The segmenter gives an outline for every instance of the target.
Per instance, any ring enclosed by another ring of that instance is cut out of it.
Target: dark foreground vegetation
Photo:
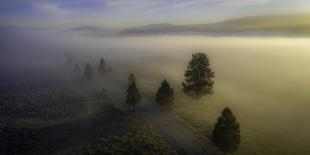
[[[85,67],[86,72],[77,72],[74,60],[68,59],[66,64],[69,69],[73,69],[73,72],[68,72],[69,76],[64,76],[57,73],[57,76],[45,76],[47,72],[42,75],[35,75],[19,77],[14,75],[8,75],[1,80],[0,87],[1,94],[0,121],[0,154],[8,155],[25,154],[76,154],[159,154],[177,154],[160,134],[149,124],[141,120],[137,119],[135,115],[117,107],[112,96],[106,94],[103,90],[107,90],[104,86],[102,77],[107,78],[112,68],[105,66],[102,60],[98,69],[98,75],[89,62]],[[137,88],[132,88],[134,95]],[[135,95],[132,101],[136,102]]]
[[[79,86],[77,87],[67,83],[66,87],[80,88],[81,92],[75,92],[76,99],[62,101],[61,104],[56,103],[64,96],[54,96],[55,99],[49,100],[48,104],[43,103],[39,106],[43,109],[35,109],[39,112],[35,113],[30,109],[19,109],[24,113],[14,113],[14,115],[9,115],[3,110],[1,119],[0,134],[0,154],[14,155],[17,154],[159,154],[176,154],[165,140],[157,132],[153,127],[145,122],[139,120],[133,115],[115,107],[112,99],[100,91],[96,91],[92,89],[90,83],[84,83],[77,79],[75,80]],[[46,110],[57,109],[63,110],[68,106],[72,106],[68,108],[74,112],[58,115],[52,115],[46,112]],[[20,101],[28,101],[22,96],[16,93],[13,99],[17,96]],[[43,97],[42,101],[48,96],[53,94],[48,94],[36,97],[35,92],[34,97],[38,98]],[[38,104],[26,102],[20,102],[26,104],[30,104],[34,106],[38,106]],[[36,94],[44,93],[43,89]],[[47,84],[44,88],[49,89]],[[29,85],[28,89],[31,90]],[[8,96],[6,99],[10,99]]]
[[[0,107],[0,117],[21,118],[58,118],[58,119],[76,115],[83,107],[80,101],[84,99],[72,88],[67,88],[60,83],[48,83],[40,82],[42,83],[34,82],[21,83],[16,81],[5,80],[7,81],[1,81],[0,91],[1,95],[0,98],[1,102]]]
[[[20,128],[8,125],[5,126],[2,126],[0,129],[0,154],[9,154],[7,155],[16,154],[30,154],[33,148],[37,143],[37,137],[30,128]]]
[[[1,119],[0,134],[1,154],[17,154],[102,154],[106,155],[123,154],[135,155],[144,154],[177,154],[177,152],[171,148],[169,143],[157,131],[152,125],[135,116],[135,106],[141,103],[143,97],[140,91],[138,82],[133,72],[128,77],[125,102],[128,108],[120,108],[119,104],[115,104],[115,98],[119,98],[120,94],[113,96],[106,87],[110,84],[112,69],[102,57],[100,60],[97,69],[88,61],[82,73],[78,63],[68,57],[66,63],[67,69],[70,70],[67,76],[43,77],[36,77],[35,81],[32,77],[23,76],[24,81],[17,79],[8,78],[2,81],[0,86],[1,98],[0,113]],[[196,100],[213,93],[213,89],[215,73],[211,68],[208,56],[204,53],[194,53],[189,63],[184,75],[185,79],[182,84],[184,94]],[[224,109],[215,126],[212,137],[212,141],[219,149],[225,153],[233,153],[238,149],[240,142],[240,133],[239,124],[229,108]],[[162,82],[155,95],[155,101],[159,106],[173,108],[175,91],[165,78]],[[124,85],[120,88],[124,89]]]
[[[159,154],[172,155],[176,155],[177,153],[171,149],[169,145],[157,132],[152,126],[144,123],[140,121],[139,125],[133,126],[127,129],[108,136],[106,137],[97,138],[95,141],[90,144],[88,144],[84,152],[86,155],[99,154],[109,155],[122,154],[134,155],[143,154]]]

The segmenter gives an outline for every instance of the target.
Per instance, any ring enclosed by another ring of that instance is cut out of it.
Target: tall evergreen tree
[[[158,90],[156,94],[156,99],[155,99],[158,104],[163,105],[167,105],[171,103],[173,103],[174,99],[174,92],[173,88],[171,88],[169,83],[164,79],[161,84],[161,85]]]
[[[196,53],[192,55],[192,59],[191,60],[187,66],[187,69],[184,74],[185,78],[184,82],[182,83],[183,87],[183,92],[189,96],[198,99],[203,96],[208,94],[212,94],[213,85],[214,83],[213,79],[215,76],[215,74],[210,67],[209,60],[206,54],[204,53]]]
[[[126,102],[129,106],[130,111],[131,110],[134,110],[134,105],[138,104],[141,100],[141,98],[139,90],[137,87],[135,82],[132,82],[127,90]]]
[[[136,79],[134,74],[132,73],[131,73],[128,78],[128,84],[129,86],[132,82],[136,82]]]
[[[218,118],[217,122],[213,131],[212,140],[212,142],[218,146],[225,154],[227,153],[231,153],[235,152],[238,148],[241,140],[240,135],[240,126],[235,117],[229,108],[225,108],[222,112],[220,117]]]
[[[101,74],[101,76],[105,74],[107,70],[107,67],[105,62],[103,58],[100,58],[100,61],[98,67],[98,72],[100,76]]]
[[[93,75],[94,77],[93,73],[94,75],[93,70],[93,69],[90,63],[87,63],[84,70],[84,78],[88,79],[89,80],[93,79]]]

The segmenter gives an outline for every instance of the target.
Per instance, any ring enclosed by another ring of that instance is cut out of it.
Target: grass
[[[245,115],[236,111],[239,109],[233,108],[233,112],[237,115],[237,119],[240,123],[241,127],[241,144],[239,150],[234,154],[239,155],[243,155],[252,154],[256,155],[269,154],[281,154],[285,155],[296,154],[307,154],[307,149],[308,145],[306,136],[303,138],[301,138],[296,134],[289,133],[287,128],[279,127],[277,123],[273,123],[274,118],[270,118],[269,117],[270,121],[263,117],[259,118],[253,114],[249,114]],[[178,106],[176,106],[173,112],[178,117],[187,125],[194,129],[198,133],[206,138],[211,139],[213,128],[218,116],[219,116],[220,112],[225,106],[217,101],[210,99],[204,99],[197,102],[186,102],[178,101]]]
[[[273,48],[267,46],[250,52],[236,52],[232,45],[232,52],[225,52],[216,51],[211,53],[213,65],[216,71],[216,75],[214,91],[214,95],[207,96],[198,101],[194,101],[184,96],[181,90],[181,83],[183,79],[184,67],[185,62],[181,63],[173,60],[159,63],[155,58],[149,58],[148,62],[149,68],[144,66],[135,70],[139,71],[136,75],[138,79],[138,83],[140,90],[152,98],[155,94],[163,78],[167,78],[171,83],[175,90],[175,104],[173,112],[187,125],[203,136],[210,138],[212,133],[213,127],[222,110],[227,106],[231,108],[241,126],[241,144],[239,150],[234,154],[239,155],[262,155],[275,154],[288,155],[295,154],[306,155],[310,152],[309,121],[308,122],[309,114],[306,109],[309,109],[309,99],[307,94],[309,87],[305,87],[310,84],[307,79],[309,75],[305,68],[309,63],[303,57],[309,56],[304,53],[303,47],[285,43],[286,50],[281,50],[281,52],[275,52],[271,51],[275,47],[275,49],[283,49],[277,44],[270,44]],[[252,45],[254,50],[257,47]],[[154,63],[150,60],[156,60]]]
[[[140,155],[155,155],[159,154],[164,155],[176,155],[177,153],[171,149],[169,145],[156,131],[151,125],[143,123],[142,125],[131,126],[130,128],[124,131],[120,131],[116,134],[98,138],[92,143],[87,145],[83,154],[90,155],[98,154],[113,155],[117,154]]]

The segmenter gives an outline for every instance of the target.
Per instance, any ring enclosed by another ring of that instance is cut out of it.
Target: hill
[[[120,33],[123,34],[150,34],[165,33],[188,32],[210,32],[223,33],[246,32],[258,31],[273,32],[278,32],[299,35],[310,35],[310,14],[292,14],[288,15],[273,15],[255,16],[245,17],[227,20],[215,23],[204,24],[188,25],[175,25],[167,23],[159,24],[155,24],[139,27],[122,30]]]

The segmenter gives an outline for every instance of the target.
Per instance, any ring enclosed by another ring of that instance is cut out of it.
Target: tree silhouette
[[[173,103],[174,99],[174,92],[173,88],[171,88],[169,83],[164,79],[161,84],[161,85],[158,90],[156,94],[156,99],[155,99],[158,104],[161,105],[167,105],[171,103]]]
[[[81,71],[79,64],[75,64],[74,71],[76,73],[80,73]]]
[[[191,60],[187,66],[187,69],[184,74],[185,78],[184,82],[182,83],[183,87],[183,92],[187,95],[192,97],[198,99],[205,95],[210,94],[212,94],[213,85],[214,83],[213,79],[215,76],[215,74],[210,67],[209,60],[206,54],[204,53],[196,53],[192,55],[192,59]]]
[[[216,144],[225,154],[227,153],[231,153],[235,152],[238,148],[240,143],[241,138],[240,137],[240,126],[235,117],[229,108],[225,108],[222,112],[220,117],[218,118],[217,122],[213,131],[212,140],[212,142]]]
[[[67,58],[66,64],[69,66],[73,65],[72,64],[72,62],[71,58]]]
[[[93,70],[93,69],[90,63],[87,63],[84,70],[84,78],[88,79],[89,80],[93,79],[93,75],[94,77],[93,73],[94,75]]]
[[[108,67],[108,72],[111,73],[112,73],[112,68],[110,64]]]
[[[98,72],[100,76],[101,74],[101,76],[105,74],[107,70],[106,64],[103,58],[100,58],[100,61],[98,67]]]
[[[131,73],[128,78],[128,85],[131,85],[132,82],[136,82],[136,79],[134,74],[132,73]]]
[[[139,90],[137,87],[135,82],[132,82],[127,90],[126,102],[129,106],[129,109],[133,111],[134,109],[134,105],[138,104],[140,102],[141,98]]]

